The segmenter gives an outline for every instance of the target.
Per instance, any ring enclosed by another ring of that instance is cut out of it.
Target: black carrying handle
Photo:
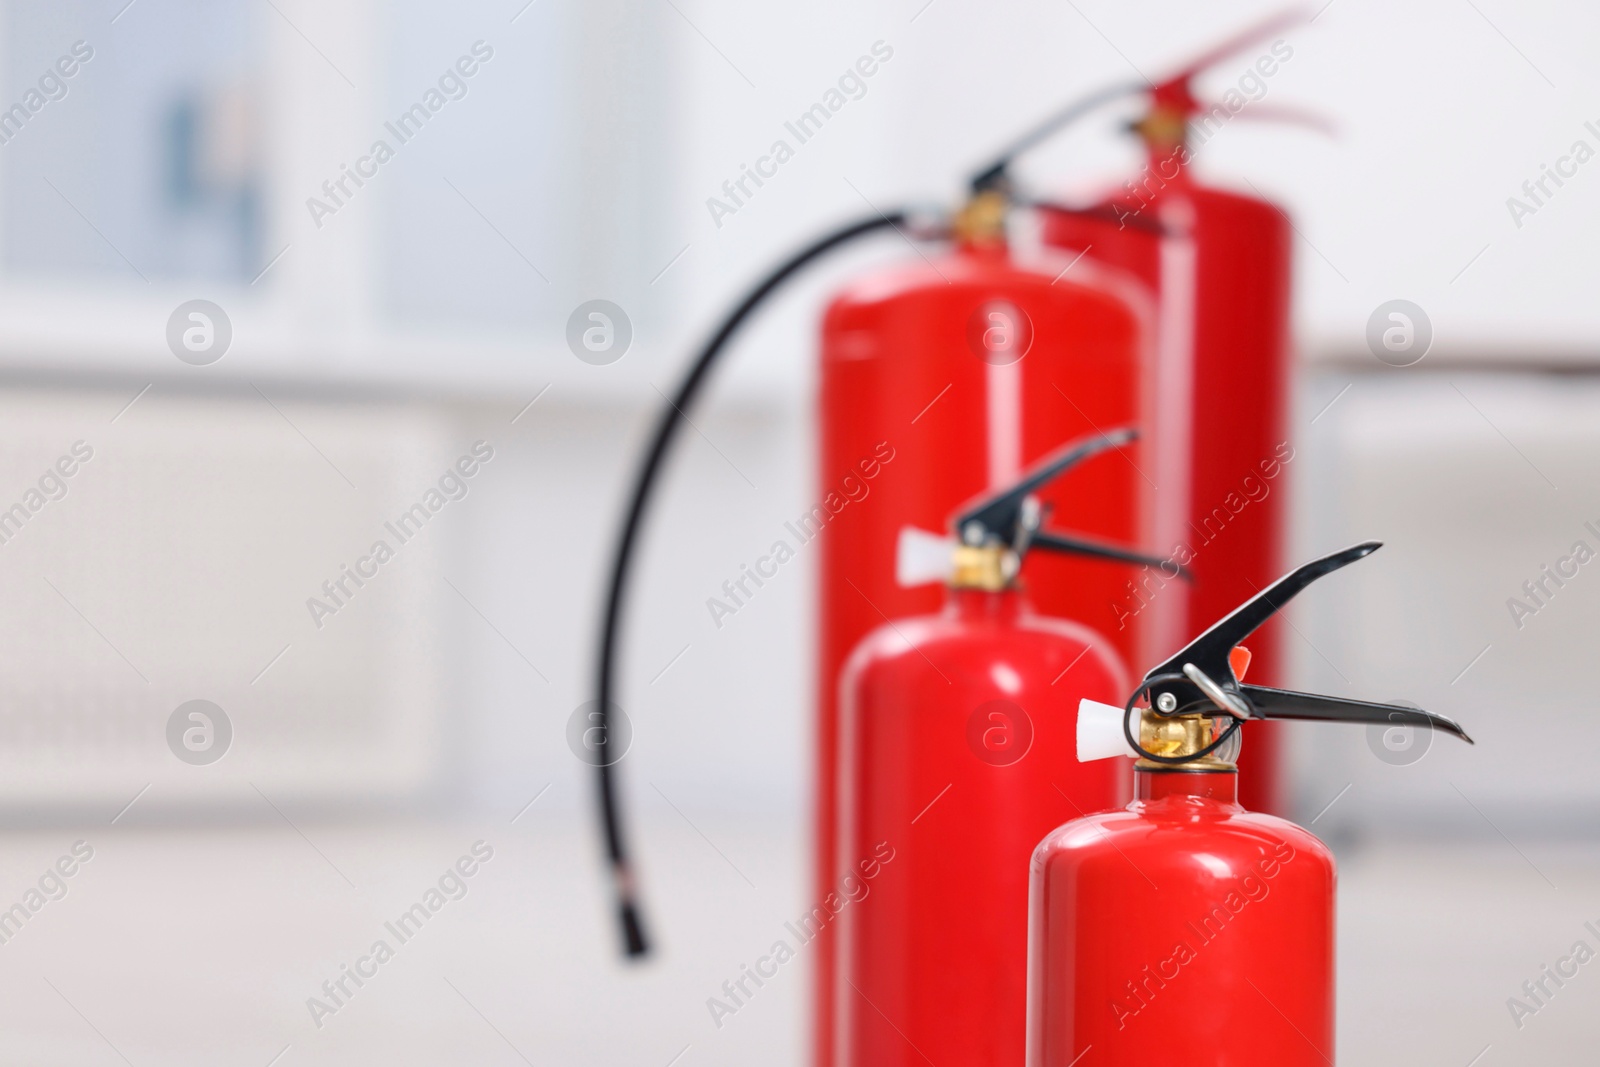
[[[973,521],[1009,542],[1020,519],[1026,498],[1082,462],[1108,449],[1119,448],[1138,439],[1138,430],[1131,428],[1121,428],[1104,433],[1091,434],[1067,443],[1041,459],[1025,472],[1019,481],[997,492],[983,496],[965,506],[954,521],[958,535]]]
[[[1382,546],[1380,542],[1368,541],[1304,564],[1273,583],[1214,624],[1167,661],[1151,670],[1146,676],[1182,674],[1184,664],[1192,664],[1209,677],[1226,686],[1230,683],[1236,691],[1240,684],[1234,675],[1229,658],[1231,651],[1274,615],[1290,600],[1318,579],[1367,556]]]
[[[1068,535],[1046,530],[1041,530],[1034,533],[1029,541],[1030,547],[1063,553],[1160,568],[1170,566],[1176,568],[1176,576],[1191,582],[1194,576],[1187,569],[1171,560],[1143,553],[1079,535]]]
[[[1471,744],[1476,744],[1461,725],[1446,716],[1410,707],[1342,698],[1246,684],[1240,684],[1239,689],[1260,718],[1326,722],[1336,722],[1414,726],[1440,730]]]
[[[988,164],[973,174],[969,182],[971,193],[976,194],[993,189],[1006,190],[1010,183],[1010,167],[1018,157],[1051,138],[1062,129],[1109,102],[1146,91],[1150,85],[1142,80],[1111,84],[1069,103],[1047,116],[1010,143]]]
[[[1038,513],[1025,518],[1029,498],[1038,490],[1094,456],[1137,440],[1140,432],[1128,427],[1088,435],[1064,444],[1038,461],[1014,484],[969,503],[954,519],[957,536],[963,543],[969,543],[968,530],[976,523],[983,538],[993,537],[1022,552],[1035,547],[1054,552],[1146,566],[1176,566],[1178,576],[1192,581],[1189,571],[1169,560],[1081,535],[1037,529]]]
[[[1242,684],[1233,671],[1230,653],[1292,599],[1318,579],[1372,554],[1382,543],[1369,540],[1309,562],[1282,577],[1206,630],[1170,659],[1147,673],[1140,689],[1149,689],[1152,706],[1164,695],[1171,696],[1170,710],[1156,710],[1160,716],[1192,712],[1196,706],[1214,707],[1239,721],[1245,718],[1408,725],[1437,729],[1473,744],[1472,738],[1453,719],[1417,708]],[[1232,709],[1221,706],[1224,700],[1242,705]],[[1209,694],[1199,681],[1221,692]]]

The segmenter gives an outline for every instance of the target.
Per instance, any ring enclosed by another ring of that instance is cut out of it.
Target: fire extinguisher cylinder
[[[1031,549],[1150,562],[1136,550],[1046,530],[1038,491],[1082,461],[1133,441],[1133,430],[1088,435],[1048,454],[1011,485],[971,502],[950,520],[950,537],[902,530],[902,578],[946,584],[944,610],[888,622],[862,640],[848,661],[840,682],[841,729],[836,870],[849,873],[878,851],[893,851],[865,896],[847,906],[837,921],[838,959],[832,978],[838,1013],[834,1062],[851,1067],[913,1067],[924,1062],[1011,1067],[1021,1062],[1026,1008],[1027,859],[1040,835],[1063,816],[1113,807],[1125,798],[1123,770],[1114,764],[1077,764],[1072,758],[1075,710],[1082,699],[1100,700],[1125,688],[1126,669],[1111,642],[1085,625],[1036,612],[1019,578]]]
[[[1378,549],[1369,541],[1304,565],[1246,602],[1144,677],[1123,706],[1086,701],[1080,709],[1078,759],[1091,763],[1115,756],[1136,755],[1134,800],[1126,809],[1073,820],[1046,836],[1033,854],[1030,872],[1029,991],[1026,1064],[1030,1067],[1068,1067],[1093,1050],[1095,1064],[1123,1067],[1171,1061],[1173,1033],[1182,1033],[1188,1062],[1245,1067],[1311,1067],[1334,1062],[1334,859],[1310,832],[1281,818],[1247,811],[1237,801],[1237,760],[1243,723],[1269,719],[1395,724],[1443,732],[1472,743],[1462,726],[1445,716],[1414,708],[1247,685],[1241,678],[1249,659],[1239,643],[1311,582]]]

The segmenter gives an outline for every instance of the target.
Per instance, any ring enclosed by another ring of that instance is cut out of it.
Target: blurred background
[[[806,908],[812,564],[805,555],[719,630],[703,604],[809,502],[816,317],[830,290],[855,270],[912,254],[886,239],[812,272],[744,335],[679,449],[650,524],[626,639],[621,698],[634,732],[623,772],[659,954],[641,967],[620,963],[592,816],[590,771],[568,747],[568,723],[589,692],[603,559],[647,424],[716,313],[790,246],[872,204],[953,202],[969,169],[1034,119],[1103,82],[1162,74],[1202,45],[1271,13],[1273,5],[942,0],[755,6],[716,0],[391,0],[0,0],[0,217],[0,908],[23,899],[49,870],[75,872],[0,948],[0,1063],[594,1063],[681,1065],[806,1062],[806,959],[719,1028],[703,1003]],[[1326,0],[1270,83],[1271,103],[1325,115],[1334,131],[1236,122],[1204,145],[1200,174],[1286,205],[1295,223],[1297,394],[1291,473],[1297,559],[1371,537],[1387,550],[1295,606],[1296,682],[1325,692],[1412,700],[1460,718],[1478,740],[1398,766],[1378,759],[1360,731],[1295,728],[1294,814],[1335,845],[1342,864],[1339,1054],[1348,1064],[1592,1063],[1600,977],[1583,974],[1519,1027],[1505,1002],[1600,920],[1600,783],[1587,753],[1600,583],[1584,569],[1533,615],[1507,604],[1600,522],[1600,163],[1600,11],[1567,2]],[[1086,201],[1137,163],[1126,108],[1110,108],[1028,160],[1021,177],[1035,190]],[[731,216],[705,203],[878,41],[893,51],[866,90]],[[330,1015],[307,1007],[448,869],[462,892]],[[1417,303],[1434,331],[1426,359],[1403,369],[1378,362],[1364,338],[1373,309],[1395,298]],[[632,336],[622,359],[594,366],[568,346],[568,316],[596,298],[619,306]],[[1590,150],[1534,207],[1524,189],[1583,141]],[[215,730],[215,764],[177,759],[186,729]]]

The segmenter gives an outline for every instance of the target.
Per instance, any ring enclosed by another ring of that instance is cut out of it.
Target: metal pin
[[[1249,706],[1238,696],[1225,690],[1192,663],[1185,663],[1182,668],[1183,673],[1220,709],[1234,718],[1245,720],[1252,718]]]

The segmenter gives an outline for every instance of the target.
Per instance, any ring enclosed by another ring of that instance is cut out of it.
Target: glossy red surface
[[[1187,641],[1275,579],[1285,565],[1286,484],[1295,467],[1288,433],[1291,235],[1288,219],[1277,206],[1256,198],[1210,188],[1194,180],[1180,156],[1153,157],[1132,187],[1101,205],[1106,211],[1171,227],[1178,236],[1164,239],[1132,225],[1056,213],[1046,225],[1046,241],[1141,278],[1178,334],[1163,336],[1162,389],[1189,392],[1182,417],[1155,420],[1145,448],[1156,453],[1175,448],[1187,458],[1186,473],[1162,485],[1182,496],[1180,514],[1156,534],[1167,542],[1181,541],[1192,553],[1193,587],[1178,594],[1188,602],[1177,642]],[[1280,811],[1277,726],[1256,729],[1241,762],[1243,801],[1249,808]],[[1283,685],[1280,624],[1273,623],[1251,638],[1255,678],[1265,685]],[[1168,589],[1147,589],[1122,599],[1131,610],[1173,595]],[[1188,370],[1175,370],[1172,360],[1187,361]],[[1157,651],[1164,658],[1179,645]],[[1155,545],[1164,554],[1175,544]]]
[[[850,649],[885,620],[936,612],[944,592],[937,585],[903,590],[895,582],[895,538],[905,524],[941,533],[955,508],[991,486],[992,467],[1003,467],[1007,447],[1023,466],[1066,441],[1102,428],[1142,423],[1153,336],[1152,311],[1135,283],[1085,263],[1062,275],[1071,258],[1019,265],[1005,248],[962,248],[927,262],[919,258],[860,279],[834,300],[824,319],[820,373],[818,502],[864,488],[866,495],[844,504],[828,521],[820,543],[815,806],[815,892],[819,900],[837,884],[835,782],[839,675]],[[1055,524],[1130,545],[1144,540],[1150,485],[1140,473],[1145,448],[1138,444],[1085,465],[1041,495],[1056,506]],[[1128,574],[1124,565],[1034,554],[1027,565],[1040,610],[1108,632],[1123,657],[1150,658],[1139,645],[1143,618],[1120,630],[1112,606]],[[1012,366],[992,367],[974,341],[973,320],[995,302],[1008,302],[1024,313],[1031,340],[1025,355]],[[818,939],[814,1055],[819,1067],[828,1067],[833,1045],[833,935],[829,929]],[[1015,426],[995,425],[1008,388],[1015,390]],[[960,852],[963,840],[950,837],[945,846]]]
[[[1032,859],[1029,943],[1028,1067],[1066,1067],[1079,1061],[1099,1067],[1134,1067],[1170,1063],[1196,1067],[1323,1067],[1334,1062],[1334,862],[1328,850],[1306,830],[1273,816],[1247,812],[1234,801],[1236,775],[1138,771],[1135,801],[1126,810],[1077,819],[1053,831],[1038,847]]]
[[[1074,758],[1078,699],[1118,700],[1127,687],[1126,672],[1107,641],[1081,625],[1035,614],[1019,592],[957,591],[941,614],[894,621],[869,635],[850,658],[842,680],[839,871],[855,871],[863,860],[893,850],[861,899],[845,907],[838,920],[840,950],[835,978],[838,1009],[836,1061],[842,1067],[924,1067],[928,1062],[975,1067],[1018,1067],[1022,1061],[1026,1004],[1028,860],[1040,836],[1064,817],[1116,807],[1127,782],[1127,760],[1080,764]]]

